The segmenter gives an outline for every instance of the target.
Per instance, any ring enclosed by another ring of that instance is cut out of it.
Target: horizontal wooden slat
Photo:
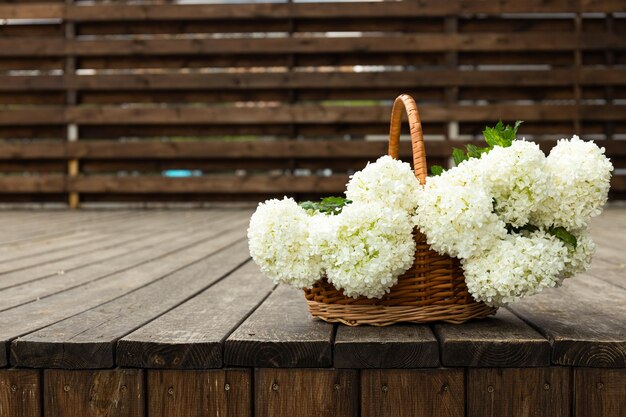
[[[0,19],[63,19],[65,12],[65,8],[63,4],[59,4],[43,3],[39,4],[35,3],[36,4],[0,4]]]
[[[563,0],[542,1],[538,0],[519,2],[512,0],[500,1],[496,3],[485,1],[442,2],[435,0],[428,0],[417,3],[408,1],[394,3],[361,3],[358,8],[349,3],[311,4],[245,4],[227,7],[220,5],[160,5],[156,6],[132,5],[121,7],[117,5],[102,5],[87,7],[74,6],[67,8],[66,19],[78,21],[161,20],[188,19],[229,19],[252,18],[257,19],[302,18],[323,18],[378,17],[382,15],[394,17],[410,17],[456,15],[466,13],[488,13],[492,14],[529,12],[536,13],[565,12],[623,12],[623,5],[617,0],[597,2],[589,0],[574,2]]]
[[[179,106],[167,108],[146,107],[128,108],[110,106],[94,107],[45,108],[9,110],[0,113],[0,125],[16,125],[77,123],[83,125],[114,125],[137,124],[156,125],[189,124],[212,124],[231,125],[312,123],[319,124],[341,124],[388,123],[389,106],[351,106],[285,105],[273,107],[253,108]],[[429,123],[453,120],[487,123],[502,119],[519,119],[529,121],[572,121],[577,118],[601,121],[621,121],[626,111],[626,105],[552,105],[546,104],[524,105],[509,104],[472,106],[468,105],[453,105],[447,106],[424,104],[419,107],[422,120]]]
[[[622,36],[604,33],[588,34],[583,37],[571,33],[559,34],[489,34],[426,34],[412,35],[344,37],[287,37],[234,39],[188,38],[170,39],[94,40],[24,39],[17,46],[13,40],[0,40],[0,56],[60,56],[66,54],[81,56],[178,55],[197,54],[212,54],[245,55],[252,51],[256,53],[273,54],[298,53],[303,54],[336,53],[380,53],[411,52],[464,51],[472,52],[487,51],[548,51],[603,50],[615,48],[626,48],[626,39]]]
[[[626,85],[626,70],[618,68],[583,68],[519,71],[515,70],[483,71],[436,70],[372,72],[367,73],[351,72],[269,72],[196,74],[190,73],[150,74],[83,75],[79,76],[16,76],[8,75],[0,76],[0,91],[54,91],[68,88],[82,90],[141,90],[218,89],[222,90],[277,89],[304,88],[308,89],[331,88],[343,90],[353,88],[370,88],[378,86],[387,88],[400,87],[407,88],[461,86],[481,87],[500,86],[506,87],[537,86],[568,86],[573,83],[602,86],[611,85]]]
[[[140,177],[122,177],[88,176],[67,178],[67,190],[71,192],[98,193],[137,193],[141,194],[150,193],[223,193],[228,194],[251,193],[304,193],[313,191],[321,193],[335,193],[340,192],[344,189],[348,179],[347,175],[335,175],[327,177],[305,176],[300,177],[280,176],[217,176],[186,178]]]
[[[94,160],[197,159],[241,160],[254,159],[296,159],[311,160],[319,158],[325,160],[375,158],[387,152],[387,141],[373,141],[305,140],[300,141],[286,140],[264,141],[215,141],[211,140],[188,142],[156,142],[152,141],[134,142],[100,141],[99,140],[78,142],[10,143],[0,143],[0,160],[58,159],[77,158],[83,160]],[[480,141],[448,141],[426,140],[427,156],[438,157],[449,157],[453,147],[462,147],[468,144],[481,145]],[[617,158],[626,157],[626,142],[614,141],[598,141],[598,145],[605,148],[607,154]],[[557,142],[553,140],[538,140],[540,147],[547,153]],[[411,155],[410,145],[406,143],[400,150],[400,156],[406,157]]]

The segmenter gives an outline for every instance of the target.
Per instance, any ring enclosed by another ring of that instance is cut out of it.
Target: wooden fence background
[[[171,200],[181,201],[258,199],[289,194],[300,197],[341,193],[349,173],[362,167],[366,161],[384,153],[391,99],[404,91],[417,98],[428,139],[427,150],[431,162],[445,164],[453,144],[479,139],[483,126],[502,120],[526,120],[522,132],[549,148],[557,138],[578,134],[602,142],[618,169],[613,182],[613,197],[626,196],[626,19],[623,0],[537,0],[463,1],[417,0],[390,2],[231,4],[114,3],[58,1],[42,2],[20,1],[0,4],[0,201],[56,201],[85,202]],[[173,178],[173,170],[187,170],[188,178]]]

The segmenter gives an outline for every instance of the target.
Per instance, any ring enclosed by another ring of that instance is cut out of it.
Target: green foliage
[[[338,197],[332,196],[323,198],[318,202],[308,201],[300,202],[299,206],[308,211],[316,211],[322,213],[326,213],[335,215],[341,213],[343,207],[353,202],[352,201],[342,197]]]
[[[463,150],[458,148],[453,148],[452,156],[455,164],[457,166],[462,162],[470,158],[465,154]]]
[[[563,242],[567,245],[572,247],[575,249],[577,246],[577,240],[575,236],[569,232],[563,227],[553,227],[546,229],[547,233],[557,238]],[[513,227],[511,224],[507,224],[506,227],[509,234],[516,233],[523,231],[532,232],[540,230],[538,227],[531,224],[527,224],[521,227]]]
[[[438,165],[434,165],[432,166],[431,167],[431,174],[434,176],[438,176],[442,174],[445,170],[442,166]]]
[[[502,121],[499,121],[495,127],[485,127],[483,133],[485,140],[491,150],[495,146],[509,147],[516,138],[517,132],[519,127],[523,122],[518,120],[513,126],[507,125],[503,125]]]
[[[486,142],[488,146],[484,147],[479,147],[475,145],[471,144],[466,145],[466,153],[462,149],[454,148],[452,155],[455,165],[457,166],[464,161],[473,158],[480,158],[483,153],[487,153],[495,146],[509,147],[516,138],[517,133],[519,126],[524,122],[520,121],[516,121],[515,126],[505,125],[500,120],[495,127],[486,127],[483,133]]]
[[[576,237],[569,232],[563,227],[552,227],[547,230],[548,233],[564,242],[565,244],[570,246],[575,249],[577,246],[577,241]]]

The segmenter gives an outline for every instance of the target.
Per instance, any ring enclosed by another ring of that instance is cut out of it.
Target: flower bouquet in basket
[[[448,170],[434,165],[428,178],[421,124],[415,103],[411,97],[403,95],[396,99],[392,110],[389,153],[353,175],[347,185],[346,198],[333,197],[317,202],[296,203],[293,199],[271,200],[261,203],[251,219],[248,233],[250,253],[263,272],[277,283],[285,283],[303,289],[311,314],[324,320],[352,325],[363,324],[386,325],[398,322],[420,322],[441,321],[457,323],[494,314],[498,307],[560,284],[563,280],[588,269],[595,247],[587,231],[590,218],[599,215],[607,199],[612,166],[600,147],[576,137],[560,140],[546,157],[536,143],[515,139],[520,122],[512,126],[497,125],[484,131],[485,147],[468,145],[466,151],[454,148],[453,157],[456,166]],[[413,150],[413,172],[409,164],[397,160],[402,112],[407,109]]]

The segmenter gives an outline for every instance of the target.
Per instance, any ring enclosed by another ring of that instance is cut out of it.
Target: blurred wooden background
[[[452,146],[479,139],[482,128],[499,120],[525,120],[521,133],[549,149],[556,139],[577,133],[604,145],[617,168],[611,196],[626,197],[626,15],[623,0],[583,0],[419,1],[320,3],[209,4],[65,2],[61,0],[44,3],[23,1],[0,4],[0,202],[92,202],[256,200],[286,194],[302,198],[341,193],[349,174],[383,153],[392,98],[405,91],[417,99],[423,120],[430,163],[446,164]]]

